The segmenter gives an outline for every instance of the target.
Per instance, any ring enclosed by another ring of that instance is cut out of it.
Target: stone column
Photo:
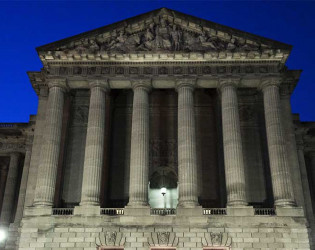
[[[286,82],[281,84],[280,93],[280,107],[281,111],[283,128],[286,136],[286,145],[290,175],[291,173],[292,182],[296,184],[293,187],[294,194],[296,205],[300,207],[305,207],[305,197],[303,194],[304,189],[303,186],[303,178],[301,177],[302,173],[301,167],[299,163],[298,151],[296,137],[296,132],[293,123],[293,118],[292,114],[290,98],[294,88],[295,84],[290,82]]]
[[[30,160],[31,160],[32,148],[31,142],[29,141],[26,146],[26,150],[25,154],[24,163],[21,181],[20,186],[19,194],[18,199],[17,207],[15,216],[14,223],[19,223],[21,220],[23,216],[23,211],[25,200],[26,190],[27,182],[29,174]]]
[[[48,87],[42,87],[38,96],[38,106],[37,110],[35,127],[34,136],[32,144],[32,152],[29,170],[29,176],[28,174],[27,184],[24,207],[27,209],[27,207],[31,207],[33,205],[34,201],[36,185],[38,172],[38,168],[40,159],[40,154],[43,142],[43,136],[45,128],[45,123],[46,111],[48,96]]]
[[[43,206],[52,206],[53,204],[55,190],[56,178],[60,149],[62,126],[62,122],[64,102],[64,95],[66,88],[66,84],[64,80],[55,80],[49,82],[49,93],[47,106],[46,110],[46,114],[45,125],[43,136],[41,154],[38,169],[37,181],[36,185],[34,203],[34,207]]]
[[[101,184],[102,170],[104,155],[105,117],[105,108],[106,92],[108,88],[107,81],[95,80],[90,83],[91,89],[88,122],[86,142],[83,175],[83,179],[81,197],[81,206],[100,206],[100,188]]]
[[[2,209],[1,211],[0,224],[7,226],[11,223],[12,215],[13,217],[12,212],[14,208],[14,201],[16,190],[18,174],[19,166],[19,160],[20,154],[18,153],[11,153],[10,156],[10,162],[7,177],[4,195]]]
[[[241,134],[237,93],[237,86],[240,80],[231,78],[232,79],[224,79],[220,80],[221,101],[222,115],[222,122],[223,142],[226,186],[227,198],[227,206],[246,206],[247,204],[246,197],[246,191],[244,167],[243,151],[242,146]]]
[[[311,177],[314,187],[315,185],[315,151],[310,151],[308,154],[310,161],[311,173]],[[304,154],[304,151],[303,152]],[[302,152],[301,153],[302,155]]]
[[[134,94],[133,99],[132,124],[131,139],[130,173],[129,196],[129,200],[128,207],[144,207],[148,206],[148,184],[149,162],[149,93],[151,85],[150,80],[133,80],[132,85]]]
[[[2,207],[3,202],[5,187],[7,175],[8,166],[5,164],[0,164],[0,212]]]
[[[178,95],[178,184],[179,196],[178,207],[191,208],[198,206],[198,201],[197,166],[196,143],[195,121],[194,106],[194,94],[193,96],[195,80],[189,79],[185,79],[181,80],[178,80],[176,84]]]
[[[271,174],[275,206],[294,206],[295,204],[292,182],[289,170],[289,165],[286,147],[286,139],[284,135],[284,131],[281,118],[280,100],[279,89],[280,79],[271,77],[262,80],[262,87],[264,103],[264,107],[266,128]]]

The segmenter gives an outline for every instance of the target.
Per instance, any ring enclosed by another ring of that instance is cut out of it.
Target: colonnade
[[[227,206],[247,206],[245,183],[244,164],[237,95],[237,90],[241,80],[237,78],[225,78],[219,81],[218,88],[221,94],[222,122],[224,156],[227,199]],[[179,206],[185,208],[192,208],[198,206],[197,177],[196,132],[194,109],[194,90],[196,83],[195,79],[185,78],[176,80],[176,90],[178,94],[178,170],[179,192]],[[279,87],[280,83],[280,78],[271,77],[262,80],[260,87],[263,94],[267,139],[269,153],[270,167],[274,197],[276,206],[294,206],[295,202],[292,183],[289,172],[288,158],[286,154],[285,138],[281,119]],[[151,82],[148,78],[139,80],[132,80],[133,98],[130,167],[129,207],[148,207],[149,143],[149,93],[151,89]],[[100,206],[100,189],[104,147],[105,115],[105,103],[106,93],[109,89],[107,80],[96,80],[90,82],[91,91],[84,164],[81,201],[80,206]],[[46,122],[41,155],[41,159],[39,164],[34,206],[52,206],[56,180],[56,176],[60,145],[62,125],[62,116],[64,96],[67,89],[64,82],[52,81],[49,85],[48,107],[46,113]]]

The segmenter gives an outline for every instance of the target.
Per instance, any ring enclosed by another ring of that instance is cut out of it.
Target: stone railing
[[[122,208],[101,208],[100,214],[103,215],[124,215],[124,209]]]
[[[58,215],[56,216],[63,215],[73,215],[74,208],[53,208],[52,211],[52,215]]]
[[[176,213],[176,209],[172,208],[152,208],[151,211],[151,215],[175,215]]]
[[[227,208],[204,208],[203,211],[203,215],[225,215],[227,214],[226,209]]]
[[[257,215],[273,216],[277,215],[276,214],[276,210],[273,208],[254,208],[254,214]]]

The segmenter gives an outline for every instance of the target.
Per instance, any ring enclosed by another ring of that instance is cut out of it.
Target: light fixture
[[[166,193],[166,189],[167,188],[163,187],[161,189],[161,194],[164,196]]]
[[[0,243],[4,241],[6,238],[6,231],[2,228],[0,228]]]

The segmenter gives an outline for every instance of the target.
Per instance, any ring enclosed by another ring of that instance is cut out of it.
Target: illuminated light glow
[[[6,231],[5,230],[0,228],[0,242],[4,241],[6,237]]]
[[[164,194],[166,194],[166,188],[164,187],[161,188],[161,193]]]

